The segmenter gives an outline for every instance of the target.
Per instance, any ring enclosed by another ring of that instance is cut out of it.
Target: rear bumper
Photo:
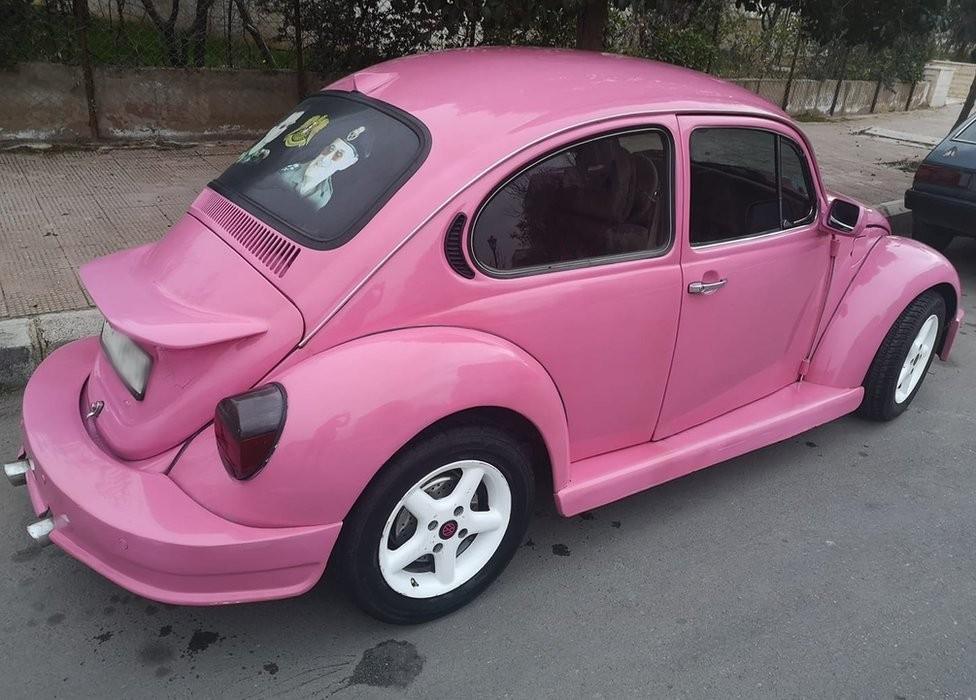
[[[72,556],[119,585],[146,598],[173,604],[206,605],[277,599],[301,594],[318,582],[338,535],[341,523],[313,527],[257,528],[230,522],[206,510],[187,495],[165,474],[143,471],[102,451],[90,438],[80,413],[79,397],[98,347],[95,339],[85,339],[59,349],[39,366],[25,390],[23,412],[24,448],[31,464],[26,480],[33,509],[39,515],[49,510],[56,524],[49,539]]]
[[[928,223],[947,228],[960,235],[976,236],[976,202],[920,191],[913,188],[906,191],[905,196],[905,206],[913,212],[913,216]]]

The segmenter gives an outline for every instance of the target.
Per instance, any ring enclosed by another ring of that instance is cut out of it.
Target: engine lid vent
[[[463,254],[461,243],[461,238],[466,222],[466,217],[463,213],[459,213],[454,219],[447,233],[444,244],[446,257],[452,269],[460,275],[471,280],[476,275],[467,262]]]
[[[210,196],[203,204],[202,211],[219,225],[258,261],[266,267],[277,277],[282,278],[297,258],[301,250],[299,246],[277,233],[242,209],[220,196]]]

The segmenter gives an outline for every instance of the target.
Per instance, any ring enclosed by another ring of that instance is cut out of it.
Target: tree
[[[951,130],[954,131],[966,121],[971,113],[976,102],[976,76],[970,86],[968,93],[958,117]],[[971,61],[976,63],[976,50],[974,50],[971,56]]]
[[[206,65],[206,53],[209,19],[215,0],[196,0],[193,20],[188,33],[179,29],[177,25],[181,7],[180,0],[172,0],[169,10],[165,16],[156,6],[156,0],[140,0],[148,16],[158,33],[165,51],[167,63],[174,67],[190,66],[199,68]],[[245,0],[234,0],[244,28],[254,41],[266,66],[274,67],[275,63],[271,52],[252,21]]]
[[[172,0],[170,12],[165,19],[157,9],[153,0],[141,0],[146,12],[159,34],[164,46],[169,64],[174,67],[183,65],[185,61],[185,54],[182,39],[176,28],[176,23],[178,18],[180,6],[180,0]]]
[[[577,24],[576,47],[583,50],[600,51],[604,48],[605,38],[609,15],[609,0],[583,0],[577,11]]]
[[[952,57],[958,60],[963,60],[967,59],[972,62],[976,62],[976,0],[950,0],[943,18],[943,29],[949,37],[947,49]],[[959,115],[951,131],[955,131],[969,116],[976,102],[976,78],[974,78]]]

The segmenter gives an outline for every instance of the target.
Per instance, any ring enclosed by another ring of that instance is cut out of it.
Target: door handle
[[[715,293],[727,284],[727,279],[724,278],[714,282],[705,282],[699,281],[690,283],[688,287],[688,293],[698,295],[709,295]]]

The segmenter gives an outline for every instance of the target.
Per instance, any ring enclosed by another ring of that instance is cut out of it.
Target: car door
[[[681,174],[686,192],[680,237],[684,294],[671,373],[654,438],[660,439],[697,425],[770,394],[798,380],[801,363],[810,350],[828,280],[831,238],[819,229],[817,212],[824,205],[804,142],[787,126],[767,120],[724,117],[688,116],[679,119],[683,150]]]
[[[470,228],[469,251],[477,272],[469,288],[478,298],[437,316],[436,321],[478,329],[505,338],[536,358],[551,376],[564,403],[569,429],[571,459],[576,460],[646,442],[651,438],[663,398],[674,345],[681,295],[681,275],[673,222],[674,117],[663,116],[650,123],[630,119],[616,127],[598,126],[541,148],[499,179],[493,179],[471,197],[481,201]]]

